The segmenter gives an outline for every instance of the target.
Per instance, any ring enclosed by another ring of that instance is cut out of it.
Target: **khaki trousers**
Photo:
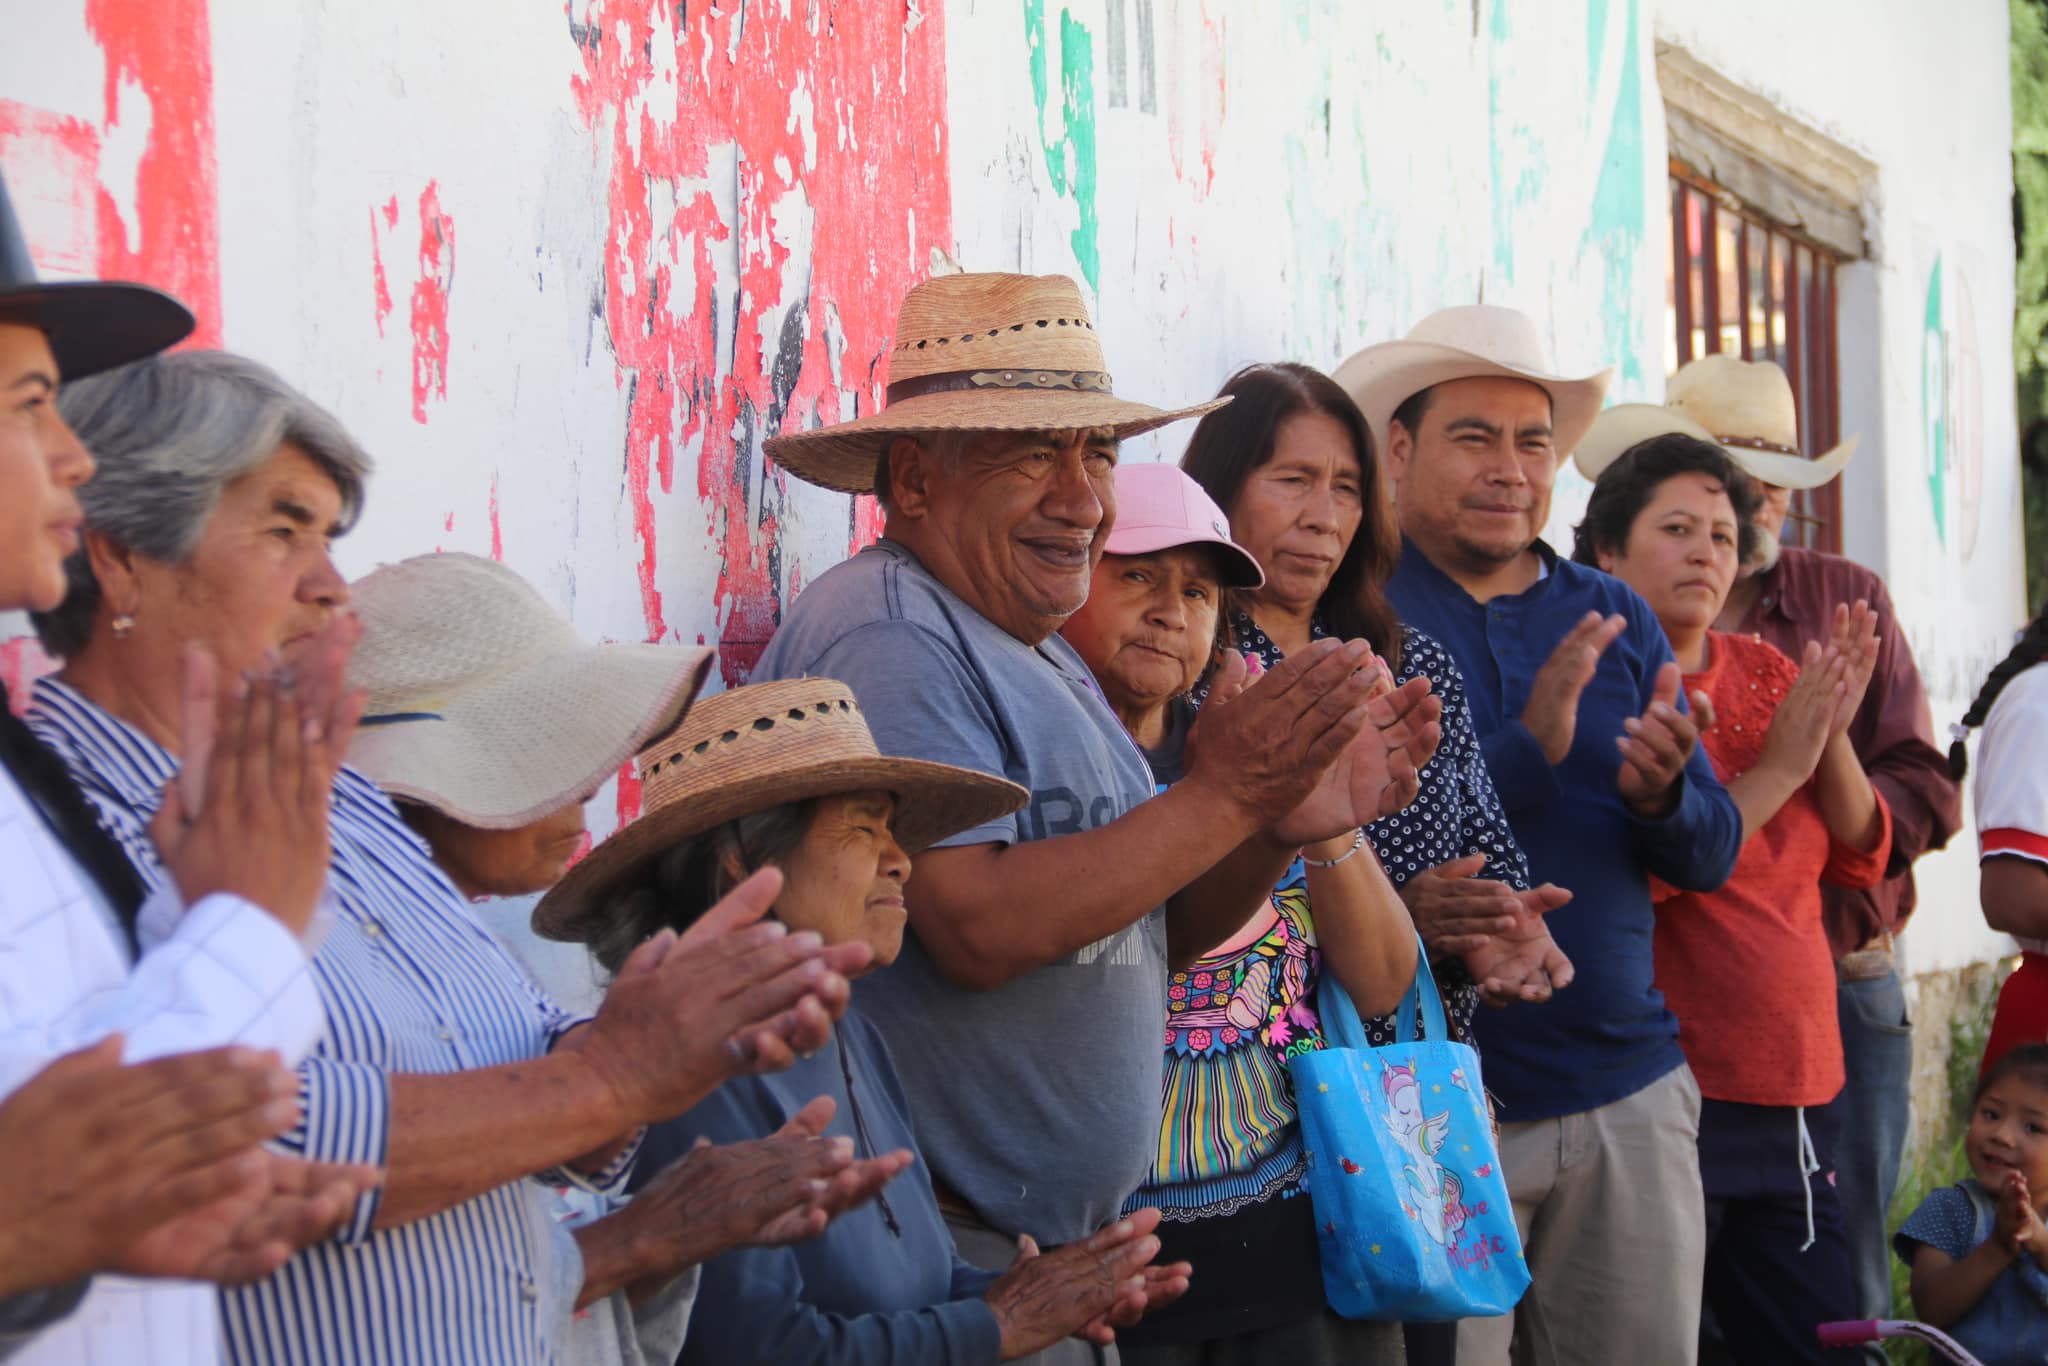
[[[1705,1214],[1698,1158],[1700,1093],[1689,1069],[1683,1065],[1635,1094],[1586,1113],[1501,1126],[1501,1160],[1533,1279],[1514,1316],[1465,1320],[1458,1331],[1458,1366],[1503,1366],[1510,1360],[1521,1366],[1695,1366],[1705,1257]]]

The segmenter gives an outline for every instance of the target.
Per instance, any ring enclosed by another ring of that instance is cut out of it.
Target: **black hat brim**
[[[62,379],[66,381],[118,367],[168,349],[193,333],[197,320],[188,308],[170,295],[149,286],[117,282],[81,281],[39,283],[21,288],[0,287],[0,320],[26,322],[45,331]]]

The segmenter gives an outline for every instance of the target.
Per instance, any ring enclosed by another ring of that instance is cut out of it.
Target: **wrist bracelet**
[[[1300,857],[1307,866],[1321,868],[1330,868],[1340,865],[1358,853],[1366,845],[1366,831],[1360,827],[1350,848],[1335,859],[1321,860],[1310,857],[1304,851]]]

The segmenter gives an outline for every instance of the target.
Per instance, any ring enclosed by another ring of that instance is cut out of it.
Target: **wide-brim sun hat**
[[[1704,427],[1739,467],[1763,483],[1800,491],[1821,487],[1839,475],[1859,444],[1854,434],[1811,459],[1801,453],[1795,396],[1783,368],[1769,361],[1746,362],[1733,355],[1718,353],[1699,358],[1680,368],[1667,383],[1665,406]]]
[[[1174,464],[1133,463],[1119,465],[1115,472],[1117,514],[1104,548],[1106,555],[1144,555],[1189,545],[1214,546],[1223,571],[1222,586],[1237,588],[1259,588],[1266,582],[1264,572],[1254,556],[1231,539],[1228,519],[1202,486]]]
[[[1517,310],[1491,305],[1449,307],[1423,318],[1403,339],[1367,346],[1344,361],[1331,376],[1357,401],[1381,450],[1385,450],[1391,418],[1403,402],[1424,389],[1461,379],[1500,377],[1524,380],[1543,388],[1552,398],[1553,442],[1560,460],[1572,453],[1598,414],[1614,368],[1576,377],[1555,373],[1545,359],[1535,321]]]
[[[802,480],[840,492],[873,493],[879,455],[894,436],[966,431],[1054,431],[1107,428],[1121,439],[1223,407],[1227,397],[1166,410],[1115,395],[1099,340],[1077,285],[1068,277],[966,272],[933,277],[911,288],[901,307],[891,350],[884,408],[875,414],[815,430],[774,436],[765,443],[768,456]]]
[[[155,354],[187,338],[196,326],[194,316],[182,303],[160,290],[141,284],[98,281],[40,281],[4,180],[0,176],[0,321],[19,322],[43,330],[63,381],[105,371]]]
[[[798,801],[877,790],[895,797],[894,838],[911,855],[941,840],[1022,808],[1029,796],[1025,789],[998,777],[944,764],[880,755],[850,689],[833,679],[805,678],[744,686],[696,704],[675,728],[639,754],[643,814],[596,847],[548,892],[533,912],[532,927],[542,937],[581,943],[593,937],[615,894],[627,887],[653,860],[683,841],[755,812]]]
[[[350,747],[347,761],[392,796],[434,808],[461,824],[484,829],[512,829],[532,823],[588,796],[653,736],[674,726],[706,678],[715,652],[704,647],[587,643],[537,591],[504,565],[469,554],[443,552],[380,567],[351,586],[352,605],[365,629],[349,666],[348,684],[369,691],[364,719]]]
[[[1573,463],[1584,477],[1594,482],[1625,453],[1642,442],[1666,435],[1684,435],[1718,448],[1720,444],[1712,432],[1683,414],[1662,405],[1634,403],[1617,405],[1600,413],[1573,455]]]

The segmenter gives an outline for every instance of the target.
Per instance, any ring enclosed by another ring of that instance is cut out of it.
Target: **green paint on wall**
[[[1533,134],[1526,124],[1511,120],[1504,88],[1504,74],[1514,59],[1509,46],[1512,34],[1508,0],[1491,0],[1487,26],[1489,149],[1494,268],[1499,284],[1512,285],[1514,278],[1514,244],[1520,212],[1538,199],[1542,188],[1541,160],[1536,154]]]
[[[1063,8],[1061,25],[1063,102],[1067,139],[1074,157],[1072,190],[1081,218],[1071,238],[1074,254],[1092,290],[1099,288],[1100,268],[1097,209],[1097,146],[1094,97],[1092,35]]]
[[[1621,74],[1581,253],[1603,263],[1602,311],[1608,354],[1617,360],[1623,390],[1644,381],[1643,355],[1646,343],[1637,278],[1647,229],[1645,148],[1643,132],[1639,18],[1640,0],[1624,0]],[[1605,29],[1590,33],[1589,84],[1597,85],[1598,64],[1605,45]],[[1605,18],[1610,11],[1606,0],[1592,0],[1591,9]]]
[[[1922,379],[1923,423],[1927,477],[1933,517],[1938,539],[1945,546],[1945,486],[1948,461],[1947,364],[1947,342],[1944,325],[1942,262],[1938,254],[1929,277],[1923,321],[1923,368]]]
[[[1091,289],[1099,288],[1098,164],[1093,71],[1093,40],[1087,27],[1062,8],[1059,37],[1062,134],[1057,140],[1045,137],[1045,120],[1051,97],[1044,0],[1024,0],[1023,8],[1031,83],[1047,172],[1055,193],[1075,201],[1080,220],[1070,239],[1075,258]]]

